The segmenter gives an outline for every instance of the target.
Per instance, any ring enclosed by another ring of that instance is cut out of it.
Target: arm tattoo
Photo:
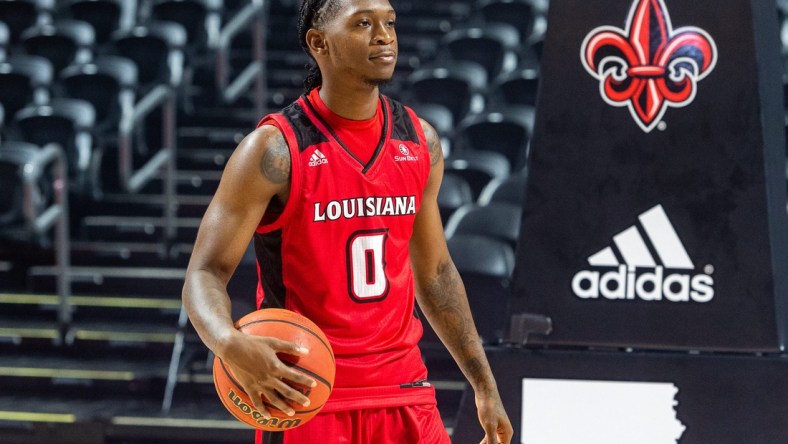
[[[439,267],[437,276],[425,286],[422,304],[422,309],[444,342],[471,383],[483,391],[496,390],[489,365],[486,360],[482,346],[473,321],[459,274],[451,260],[442,263]]]
[[[439,162],[442,158],[442,148],[439,135],[430,124],[423,125],[426,138],[429,147],[430,161],[432,167]]]
[[[263,156],[260,167],[262,175],[274,184],[281,184],[287,182],[290,176],[291,164],[290,152],[286,144],[282,143],[277,143],[270,145]]]

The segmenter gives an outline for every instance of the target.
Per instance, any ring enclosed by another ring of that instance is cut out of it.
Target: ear
[[[319,31],[313,28],[307,31],[305,39],[308,46],[312,55],[316,58],[320,56],[326,55],[328,51],[328,46],[325,41],[323,34]]]

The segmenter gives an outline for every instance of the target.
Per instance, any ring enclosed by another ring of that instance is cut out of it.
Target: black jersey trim
[[[264,296],[263,300],[259,309],[266,308],[285,308],[286,290],[283,281],[282,248],[282,234],[281,229],[272,232],[263,234],[255,233],[254,238],[254,247],[259,267],[267,272],[260,274],[260,284],[263,288]]]
[[[394,100],[389,100],[391,106],[392,124],[392,133],[391,138],[397,140],[411,142],[419,144],[419,138],[413,121],[410,114],[407,110],[404,105]]]
[[[290,125],[297,140],[299,152],[303,152],[307,148],[322,142],[328,142],[328,138],[319,129],[307,115],[298,102],[294,102],[280,111]]]
[[[373,154],[370,159],[366,164],[355,155],[344,143],[338,136],[328,123],[322,118],[306,95],[302,96],[304,101],[314,115],[328,131],[336,142],[355,160],[363,167],[362,172],[363,174],[367,173],[374,164],[382,150],[388,137],[389,121],[389,107],[386,100],[385,101],[382,95],[378,97],[382,104],[384,121],[381,136],[377,146]]]

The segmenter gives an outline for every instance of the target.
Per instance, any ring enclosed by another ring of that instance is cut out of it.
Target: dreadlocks
[[[299,40],[302,48],[312,60],[306,67],[308,72],[304,81],[304,88],[307,93],[316,87],[322,85],[322,76],[320,70],[310,52],[306,40],[306,35],[309,29],[313,28],[318,29],[326,22],[332,18],[338,10],[339,2],[336,0],[302,0],[300,5],[298,26]]]

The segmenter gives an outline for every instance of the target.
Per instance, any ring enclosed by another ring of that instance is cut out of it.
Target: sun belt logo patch
[[[581,270],[572,279],[572,291],[578,298],[592,300],[602,297],[609,300],[632,300],[707,303],[714,297],[713,265],[705,265],[703,273],[697,273],[696,268],[661,205],[657,205],[639,216],[640,227],[636,224],[613,236],[614,246],[605,248],[587,258],[591,269]]]
[[[398,148],[399,152],[403,156],[395,155],[394,157],[395,161],[400,162],[407,161],[411,162],[418,161],[418,156],[412,155],[410,150],[403,144],[399,144]]]
[[[706,31],[696,27],[684,27],[674,30],[664,0],[634,0],[624,29],[608,26],[602,26],[594,29],[586,36],[581,47],[580,58],[586,70],[599,81],[600,94],[605,102],[616,107],[626,106],[635,121],[647,134],[659,124],[668,106],[677,108],[687,106],[695,99],[698,81],[709,75],[716,65],[717,51],[714,41]]]

